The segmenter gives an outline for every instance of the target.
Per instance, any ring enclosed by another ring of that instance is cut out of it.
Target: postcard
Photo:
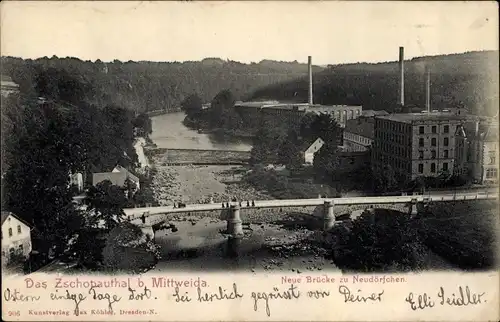
[[[499,87],[498,9],[496,2],[242,1],[5,1],[1,3],[2,318],[6,321],[496,321],[500,320],[498,246],[500,226],[498,200],[499,143],[498,135]]]

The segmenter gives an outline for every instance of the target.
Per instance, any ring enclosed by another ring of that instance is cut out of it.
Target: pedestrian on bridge
[[[249,207],[250,207],[250,203],[247,199],[246,206]]]
[[[239,206],[241,207],[242,206],[242,202],[240,200],[239,202]]]
[[[222,208],[225,208],[225,205],[222,201]]]
[[[231,207],[229,206],[229,202],[227,202],[226,205],[227,208]]]
[[[252,207],[255,207],[255,203],[253,199],[252,202]]]

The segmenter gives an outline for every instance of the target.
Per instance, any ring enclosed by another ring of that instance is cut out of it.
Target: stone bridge
[[[146,223],[146,218],[153,215],[167,214],[171,213],[214,212],[216,216],[221,215],[220,219],[227,220],[227,231],[235,237],[243,235],[242,222],[242,213],[265,209],[276,209],[292,211],[296,209],[311,209],[313,215],[322,216],[324,230],[328,230],[333,227],[338,216],[345,214],[349,214],[354,211],[374,208],[395,210],[415,216],[425,207],[431,203],[480,200],[496,200],[499,192],[481,192],[444,193],[434,193],[429,195],[361,197],[353,197],[324,199],[320,198],[314,199],[268,200],[258,200],[250,204],[234,202],[225,204],[195,204],[180,208],[169,206],[123,209],[128,220],[142,222],[142,226],[147,226],[151,227],[151,223]]]

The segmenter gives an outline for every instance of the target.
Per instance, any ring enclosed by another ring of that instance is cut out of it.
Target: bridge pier
[[[418,202],[416,198],[415,198],[411,200],[409,207],[409,211],[411,216],[415,216],[418,215]]]
[[[333,205],[331,201],[325,201],[324,204],[324,230],[327,231],[333,227],[335,223],[335,216],[333,210]]]
[[[229,215],[227,221],[227,233],[232,235],[234,237],[243,235],[243,230],[242,221],[240,215],[240,207],[237,205],[233,205],[229,210]]]

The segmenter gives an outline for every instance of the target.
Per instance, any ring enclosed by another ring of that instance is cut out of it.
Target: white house
[[[3,211],[1,213],[2,235],[2,263],[6,263],[12,254],[19,254],[28,257],[32,249],[31,236],[31,226],[23,220],[11,212]]]
[[[111,171],[114,173],[125,173],[127,174],[127,178],[131,181],[136,185],[136,189],[139,190],[140,188],[140,182],[139,178],[130,172],[130,171],[123,167],[119,165],[118,165]]]
[[[304,153],[304,158],[305,164],[309,164],[309,165],[313,164],[314,158],[314,154],[320,150],[324,144],[325,142],[320,138],[319,138],[307,148]]]
[[[78,192],[82,192],[84,187],[83,178],[83,177],[82,173],[70,173],[70,186],[74,186],[77,188]]]
[[[103,181],[108,180],[113,184],[121,187],[125,187],[127,179],[135,185],[135,189],[136,191],[140,189],[140,182],[139,178],[123,167],[118,164],[111,172],[93,173],[93,184],[94,186]]]

